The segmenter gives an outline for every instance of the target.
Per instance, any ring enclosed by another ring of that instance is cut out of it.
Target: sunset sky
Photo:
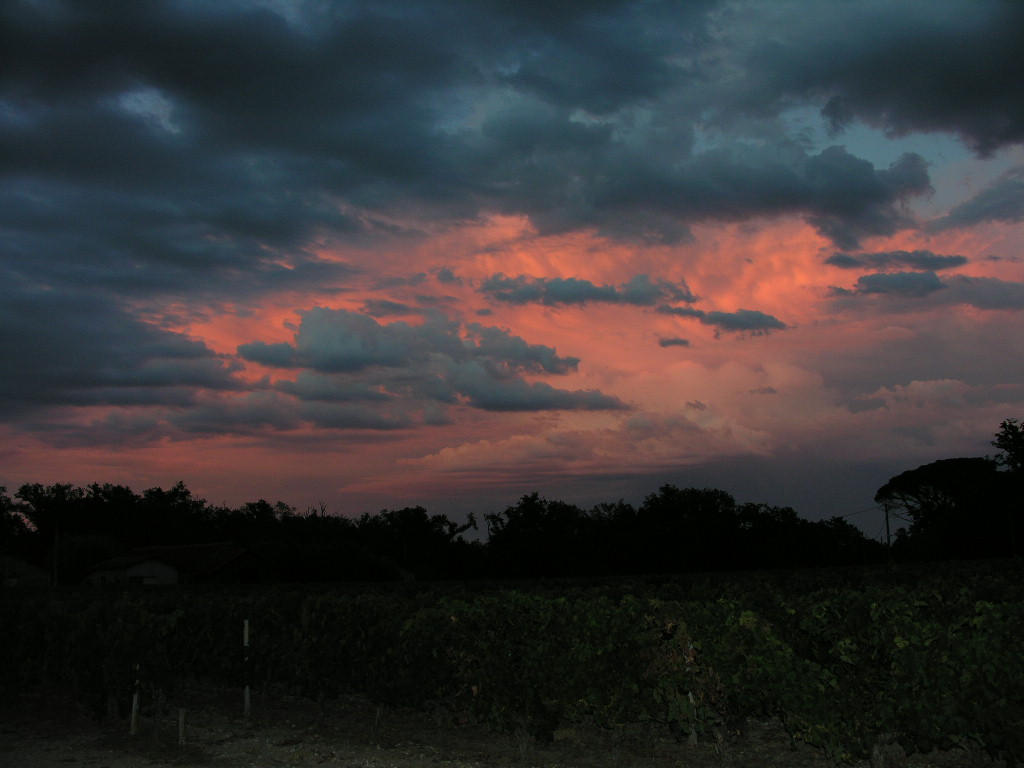
[[[349,514],[420,504],[433,513],[496,512],[529,492],[580,504],[641,499],[664,484],[721,488],[744,500],[791,506],[810,520],[859,512],[892,475],[939,458],[986,455],[1001,420],[1024,416],[1024,5],[1010,2],[540,0],[333,2],[326,0],[6,0],[0,7],[0,485],[111,482],[141,490],[182,481],[214,505],[265,499]],[[881,518],[871,513],[850,518],[873,536]]]

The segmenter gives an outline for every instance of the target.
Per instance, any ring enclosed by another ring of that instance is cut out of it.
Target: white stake
[[[245,670],[244,707],[244,714],[246,719],[249,719],[251,714],[249,676],[249,620],[245,619],[243,626],[243,642]]]
[[[130,727],[130,736],[136,736],[138,729],[139,701],[139,696],[138,692],[133,693]]]
[[[140,686],[139,671],[139,666],[137,663],[134,668],[135,674],[135,678],[133,691],[131,717],[130,724],[130,736],[136,736],[138,728],[139,704],[139,690]]]

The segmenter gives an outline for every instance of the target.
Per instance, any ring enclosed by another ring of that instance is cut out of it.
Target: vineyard
[[[1024,622],[1024,568],[1018,560],[974,563],[602,581],[252,588],[206,587],[153,591],[52,590],[0,593],[0,680],[17,691],[65,685],[98,717],[124,717],[133,695],[172,702],[178,689],[195,682],[237,689],[275,690],[321,703],[355,693],[383,706],[445,711],[453,724],[473,722],[506,732],[526,732],[541,742],[575,723],[611,730],[643,725],[663,729],[685,743],[700,743],[748,718],[779,717],[792,738],[812,745],[837,762],[866,758],[881,740],[894,740],[908,753],[961,749],[1014,764],[1024,758],[1024,657],[1019,650]]]

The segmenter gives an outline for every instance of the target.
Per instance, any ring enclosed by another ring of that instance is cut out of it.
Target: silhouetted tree
[[[736,515],[739,529],[736,542],[739,565],[746,568],[776,568],[808,564],[807,539],[807,527],[811,523],[801,518],[791,507],[781,507],[758,503],[747,503],[738,507]]]
[[[17,504],[8,495],[6,487],[0,485],[0,554],[23,554],[24,550],[27,545],[31,531],[24,518],[18,510]]]
[[[84,497],[80,512],[83,528],[94,534],[107,534],[123,540],[136,524],[141,497],[128,487],[120,485],[94,483],[84,489]]]
[[[389,578],[384,565],[362,552],[358,543],[356,526],[351,519],[338,515],[330,515],[322,508],[318,510],[310,508],[304,513],[282,514],[278,520],[278,536],[252,546],[275,563],[280,580],[290,582],[330,582],[383,579]]]
[[[210,539],[213,512],[205,500],[196,498],[183,482],[179,481],[171,489],[152,488],[143,492],[126,534],[132,546],[202,543]]]
[[[384,558],[402,570],[397,574],[401,577],[433,578],[450,577],[457,568],[450,558],[458,538],[469,529],[477,527],[475,519],[472,515],[465,524],[458,524],[441,514],[429,515],[423,507],[418,506],[392,510],[383,510],[377,515],[364,514],[357,521],[358,538],[364,547],[378,557]]]
[[[643,573],[648,562],[646,554],[637,541],[639,527],[636,508],[620,499],[617,503],[601,503],[592,508],[590,515],[594,522],[595,541],[593,547],[593,558],[598,567],[593,573],[600,575],[605,573],[622,574],[632,574]]]
[[[15,496],[22,502],[18,509],[34,529],[34,553],[37,561],[44,561],[51,569],[54,582],[58,584],[68,581],[71,574],[81,570],[82,564],[71,559],[73,548],[70,544],[74,536],[82,532],[84,521],[80,515],[83,506],[84,490],[71,484],[57,484],[46,486],[37,483],[22,485]]]
[[[672,485],[663,485],[658,492],[647,496],[637,513],[637,539],[648,551],[648,571],[661,573],[683,571],[726,570],[739,566],[741,558],[738,548],[740,527],[735,500],[729,493],[718,489],[678,488]]]
[[[910,522],[909,530],[897,539],[898,551],[909,556],[933,558],[960,557],[982,557],[1011,554],[1013,521],[1008,473],[1000,472],[996,461],[988,458],[956,458],[936,461],[902,473],[892,478],[877,491],[875,501],[907,517]]]
[[[1009,470],[1016,473],[1024,473],[1024,430],[1017,419],[1007,419],[1000,424],[1000,428],[992,445],[1000,449],[1001,453],[994,459]]]
[[[0,488],[0,547],[9,549],[13,540],[29,558],[55,568],[61,583],[73,583],[98,562],[132,547],[234,541],[244,544],[269,560],[280,580],[299,582],[389,580],[412,574],[421,579],[458,578],[486,575],[505,577],[551,577],[659,573],[859,562],[853,553],[866,551],[864,535],[844,521],[808,522],[790,508],[756,504],[737,505],[731,494],[718,489],[663,486],[636,508],[624,502],[597,505],[590,510],[530,493],[500,513],[485,515],[489,533],[486,542],[467,541],[463,534],[477,525],[473,516],[461,524],[417,506],[351,518],[327,514],[324,505],[301,514],[288,504],[261,499],[236,507],[212,507],[179,482],[169,489],[151,488],[139,494],[124,486],[94,483],[82,489],[69,484],[21,486],[14,501]]]
[[[246,502],[240,508],[217,507],[207,511],[208,531],[204,534],[208,540],[234,541],[245,544],[251,544],[272,539],[279,535],[281,528],[281,519],[295,515],[295,509],[279,500],[273,506],[263,498],[253,502]]]
[[[829,519],[812,522],[804,521],[806,532],[802,538],[803,546],[797,558],[792,561],[790,565],[843,566],[883,562],[886,556],[885,547],[882,543],[866,537],[862,531],[847,520],[839,517],[833,517]]]
[[[595,520],[579,507],[565,502],[548,500],[535,493],[523,496],[516,505],[506,508],[503,512],[485,515],[488,528],[487,550],[495,575],[523,577],[555,577],[590,574],[595,571]]]

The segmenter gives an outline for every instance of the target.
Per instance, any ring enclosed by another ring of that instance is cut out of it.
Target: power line
[[[883,509],[883,505],[876,505],[871,507],[859,510],[842,515],[834,516],[843,519],[867,512]]]
[[[886,526],[884,519],[880,526],[879,530],[873,538],[881,541],[883,532]]]

